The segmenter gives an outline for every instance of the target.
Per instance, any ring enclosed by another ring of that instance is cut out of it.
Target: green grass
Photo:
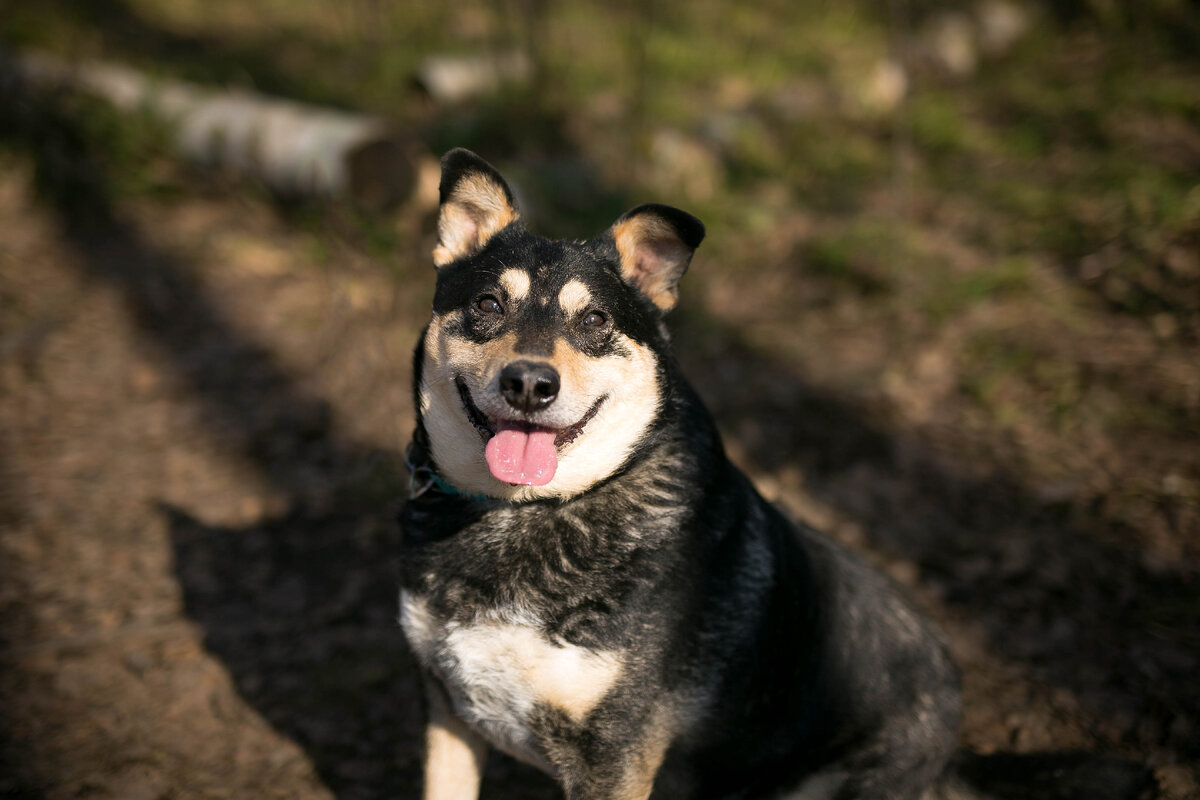
[[[920,305],[934,322],[944,321],[986,302],[1002,299],[1009,299],[1026,294],[1030,289],[1030,276],[1036,265],[1026,256],[1016,255],[985,266],[978,270],[964,275],[944,274],[930,286]]]

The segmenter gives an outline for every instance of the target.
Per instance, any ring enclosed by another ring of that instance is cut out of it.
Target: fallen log
[[[72,63],[43,53],[23,53],[13,58],[13,69],[30,85],[43,88],[70,87],[91,93],[126,111],[145,111],[169,125],[179,154],[200,165],[229,169],[257,178],[273,190],[284,194],[345,197],[370,208],[385,208],[407,199],[413,192],[421,149],[381,118],[335,110],[266,96],[242,89],[213,90],[176,80],[151,77],[128,67],[95,60]]]

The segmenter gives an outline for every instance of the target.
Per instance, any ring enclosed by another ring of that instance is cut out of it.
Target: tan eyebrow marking
[[[510,267],[499,276],[499,282],[506,292],[508,301],[519,302],[527,296],[530,288],[530,277],[526,271]]]
[[[575,278],[566,283],[560,291],[558,297],[559,303],[568,317],[572,317],[585,310],[590,303],[592,298],[591,294],[586,285]]]

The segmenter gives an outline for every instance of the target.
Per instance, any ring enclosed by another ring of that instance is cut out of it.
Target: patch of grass
[[[860,228],[835,235],[826,235],[815,238],[806,244],[799,255],[805,272],[843,289],[865,297],[884,295],[892,290],[888,266],[882,261],[896,251],[894,238],[888,230],[880,228],[864,229]]]
[[[988,411],[1000,427],[1010,427],[1021,422],[1034,427],[1047,424],[1060,435],[1068,435],[1080,425],[1084,417],[1095,415],[1096,409],[1091,407],[1089,377],[1079,364],[997,331],[982,331],[972,336],[964,350],[960,387],[980,407]]]
[[[869,127],[851,126],[845,128],[829,123],[816,122],[794,126],[786,142],[784,158],[774,160],[773,169],[781,169],[800,202],[807,207],[817,210],[838,213],[850,212],[860,207],[868,191],[892,179],[892,154],[886,141]]]
[[[941,280],[935,280],[922,300],[922,308],[934,323],[941,323],[983,302],[1000,298],[1008,298],[1028,292],[1030,285],[1030,275],[1035,266],[1028,256],[1017,255],[996,262],[965,275],[944,275]]]
[[[85,95],[68,92],[36,93],[18,85],[0,109],[0,147],[14,154],[35,154],[34,182],[41,199],[56,205],[73,224],[86,225],[110,223],[116,201],[135,195],[167,199],[183,190],[167,168],[168,132],[162,124],[145,113],[122,114],[105,103]]]
[[[920,92],[905,108],[905,122],[915,145],[923,152],[936,157],[970,152],[979,140],[978,136],[973,135],[968,122],[954,99],[939,92]]]

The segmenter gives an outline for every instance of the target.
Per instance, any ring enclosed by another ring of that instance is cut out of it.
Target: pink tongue
[[[551,431],[527,430],[501,425],[498,433],[488,441],[485,450],[485,457],[492,475],[496,478],[507,483],[540,486],[549,482],[554,476],[558,464],[554,443],[555,434]]]

